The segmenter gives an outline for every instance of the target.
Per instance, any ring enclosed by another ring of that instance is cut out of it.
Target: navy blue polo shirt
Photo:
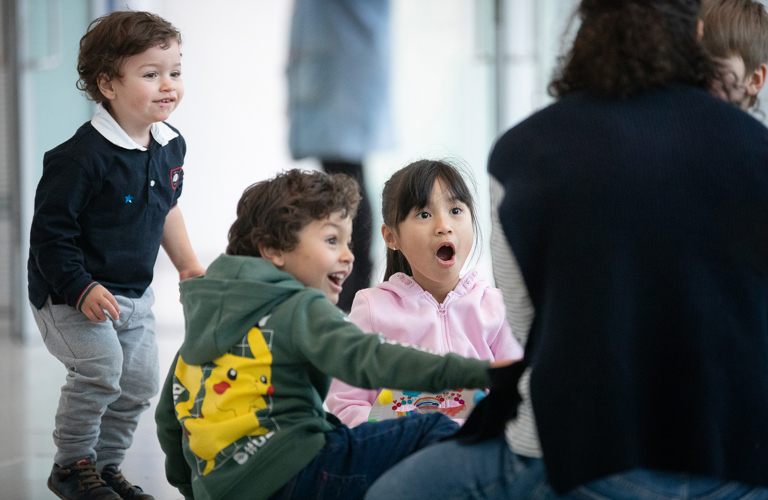
[[[152,281],[153,269],[160,246],[166,216],[176,204],[182,190],[183,176],[182,168],[186,149],[184,140],[175,129],[163,123],[153,124],[149,148],[144,148],[133,142],[105,110],[100,107],[99,114],[79,128],[73,137],[45,154],[42,177],[36,190],[34,215],[30,235],[30,250],[28,264],[28,290],[31,303],[40,310],[50,295],[53,303],[79,307],[85,292],[99,283],[113,294],[134,298],[140,297]]]

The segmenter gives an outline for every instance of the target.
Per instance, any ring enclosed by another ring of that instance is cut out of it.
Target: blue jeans
[[[564,498],[583,500],[623,499],[656,500],[689,499],[694,500],[768,500],[768,489],[752,487],[744,484],[680,473],[643,470],[634,470],[592,482],[572,491]]]
[[[509,448],[503,436],[496,439],[472,445],[462,445],[455,441],[448,441],[419,452],[401,462],[385,474],[370,488],[365,500],[393,499],[393,491],[398,500],[433,498],[439,488],[439,497],[443,500],[476,499],[552,500],[556,499],[601,500],[655,500],[688,499],[711,500],[768,500],[768,490],[735,483],[680,474],[640,470],[619,474],[584,485],[563,496],[558,496],[548,484],[543,460],[516,455]]]
[[[361,499],[369,487],[380,475],[407,456],[456,432],[459,426],[443,414],[438,413],[430,415],[419,415],[362,424],[354,428],[342,426],[326,433],[326,444],[307,466],[270,498],[276,500],[298,499],[302,500],[313,499]]]

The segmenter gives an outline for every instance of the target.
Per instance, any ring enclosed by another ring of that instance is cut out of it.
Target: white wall
[[[115,4],[154,11],[171,21],[183,34],[184,101],[169,121],[180,129],[188,142],[184,191],[180,203],[193,245],[204,267],[226,248],[226,233],[234,219],[237,200],[245,187],[287,168],[317,168],[313,161],[294,162],[287,149],[287,116],[285,69],[292,2],[260,0],[137,0]],[[476,184],[482,242],[473,262],[491,279],[486,160],[496,134],[494,118],[494,72],[483,41],[492,38],[492,0],[392,0],[392,101],[397,145],[394,150],[375,153],[366,161],[377,229],[381,184],[396,170],[414,160],[427,157],[447,158],[459,161],[470,170]],[[564,0],[507,0],[506,0],[514,14],[514,49],[530,52],[522,59],[510,59],[510,124],[547,102],[536,82],[542,73],[536,66],[543,55],[532,49],[543,32],[526,26],[541,24],[542,8],[559,4]],[[165,254],[160,254],[153,286],[159,301],[155,309],[160,324],[177,325],[181,320],[176,274]],[[384,244],[376,232],[373,247],[374,263],[383,269]],[[544,36],[556,41],[561,34],[546,32]]]
[[[206,0],[155,0],[150,7],[180,28],[185,39],[182,47],[185,99],[169,121],[180,129],[188,142],[184,192],[180,202],[193,245],[203,265],[207,265],[226,248],[228,230],[235,217],[235,206],[244,188],[283,169],[297,167],[316,168],[313,161],[294,162],[288,154],[285,69],[292,2],[260,0],[227,0],[215,5]],[[479,191],[478,204],[485,209],[487,188],[484,163],[493,138],[489,114],[490,85],[489,66],[475,57],[473,46],[475,3],[471,0],[394,0],[392,7],[393,65],[393,110],[398,145],[395,150],[373,154],[367,163],[371,181],[369,187],[378,216],[380,187],[391,173],[413,160],[424,157],[460,158],[474,171]],[[181,315],[174,271],[165,255],[159,257],[154,286],[159,303],[155,308],[159,324],[180,322]],[[374,263],[383,261],[383,241],[374,239]],[[489,258],[484,253],[478,260],[490,275]],[[487,227],[487,212],[482,210],[483,227]]]
[[[183,132],[188,144],[184,193],[180,202],[193,245],[203,265],[207,265],[226,248],[226,234],[235,216],[236,203],[245,187],[287,168],[316,168],[314,161],[293,162],[288,154],[285,68],[292,2],[282,0],[88,0],[97,16],[109,6],[155,11],[172,22],[183,31],[183,67],[186,92],[184,101],[169,121]],[[494,75],[491,64],[493,0],[392,0],[392,76],[393,112],[398,144],[395,150],[373,154],[368,161],[370,186],[376,213],[382,183],[396,170],[413,160],[426,157],[454,158],[465,163],[475,175],[482,238],[485,243],[475,262],[490,279],[486,160],[496,134]],[[506,45],[506,97],[501,128],[512,125],[551,101],[545,90],[556,58],[563,46],[561,35],[578,0],[504,0],[510,33]],[[157,299],[158,322],[177,326],[182,322],[177,290],[177,275],[161,250],[154,283]],[[377,233],[373,243],[374,261],[381,269],[384,245]],[[768,88],[761,93],[764,109],[768,109]],[[74,84],[70,77],[59,84],[70,89]],[[74,59],[63,62],[74,68]],[[757,117],[766,121],[766,113]]]

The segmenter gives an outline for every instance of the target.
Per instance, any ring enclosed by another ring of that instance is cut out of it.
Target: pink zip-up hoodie
[[[440,304],[411,277],[401,273],[394,274],[388,281],[371,288],[359,291],[355,297],[349,319],[365,332],[381,333],[391,340],[423,347],[442,353],[452,352],[467,357],[492,360],[521,359],[524,352],[513,335],[505,317],[505,308],[500,290],[492,287],[482,278],[476,269],[466,274]],[[359,389],[334,379],[325,401],[330,411],[345,424],[352,427],[367,421],[370,409],[379,391]]]

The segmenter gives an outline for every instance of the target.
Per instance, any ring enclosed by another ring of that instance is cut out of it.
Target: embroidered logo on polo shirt
[[[134,198],[130,195],[126,195],[128,196],[125,196],[125,203],[132,203],[133,199]]]
[[[173,190],[177,189],[181,177],[181,173],[182,167],[178,167],[172,170],[171,169],[170,176]]]

